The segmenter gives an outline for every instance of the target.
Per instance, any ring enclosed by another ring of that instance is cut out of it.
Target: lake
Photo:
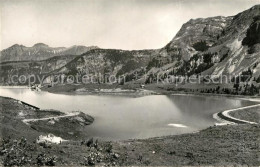
[[[30,89],[14,88],[0,88],[0,96],[12,97],[44,109],[53,109],[65,112],[76,111],[81,111],[94,117],[95,119],[94,123],[86,128],[86,132],[89,136],[105,140],[121,140],[138,138],[139,139],[169,135],[173,135],[186,133],[195,132],[213,125],[217,122],[212,116],[214,113],[229,109],[236,108],[253,104],[253,102],[232,98],[225,97],[203,96],[175,95],[154,95],[139,97],[116,95],[70,95],[56,94],[45,92],[31,91]]]

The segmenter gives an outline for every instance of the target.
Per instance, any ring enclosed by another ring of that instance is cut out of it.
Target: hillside
[[[217,17],[191,20],[183,25],[181,29],[169,44],[161,50],[162,55],[168,56],[172,54],[177,54],[170,51],[175,50],[179,50],[178,54],[182,55],[182,66],[178,67],[175,67],[175,73],[184,75],[185,74],[191,75],[194,74],[206,74],[219,76],[222,74],[232,74],[237,75],[250,68],[252,68],[254,74],[252,75],[259,76],[259,67],[258,62],[260,61],[259,38],[260,31],[258,26],[260,13],[260,5],[257,5],[248,10],[247,10],[232,17]],[[251,43],[246,41],[253,41]]]
[[[93,122],[93,117],[82,113],[71,117],[63,117],[65,113],[54,110],[38,110],[14,99],[4,97],[0,97],[2,104],[0,111],[0,125],[1,132],[0,135],[0,165],[7,166],[100,166],[207,166],[211,165],[216,166],[239,165],[257,166],[259,163],[258,152],[259,154],[259,125],[244,124],[221,126],[213,126],[196,133],[192,133],[180,135],[159,137],[146,139],[136,139],[121,141],[104,141],[91,138],[84,128]],[[29,122],[23,121],[34,118],[38,120]],[[53,117],[57,119],[49,119]]]

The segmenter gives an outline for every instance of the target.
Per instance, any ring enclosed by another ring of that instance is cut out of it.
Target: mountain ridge
[[[128,77],[127,81],[131,81],[135,80],[147,82],[141,79],[146,75],[156,75],[160,74],[167,75],[179,75],[183,76],[200,75],[210,75],[219,78],[223,75],[238,75],[249,69],[252,70],[251,82],[254,78],[258,78],[260,74],[260,50],[259,33],[260,35],[259,25],[260,5],[257,5],[234,16],[220,16],[205,18],[192,19],[185,23],[173,39],[165,46],[159,49],[135,50],[103,49],[94,47],[85,52],[84,46],[73,47],[67,55],[73,55],[75,49],[78,51],[70,61],[57,60],[58,68],[52,67],[53,71],[45,75],[56,74],[88,74],[95,75],[100,72],[103,75],[124,75]],[[25,71],[29,69],[17,69],[17,71]],[[43,47],[47,47],[46,44],[38,44]],[[24,46],[17,45],[18,48],[23,49]],[[7,72],[12,73],[10,69]],[[45,62],[49,61],[47,58]],[[36,67],[41,69],[42,67]],[[82,47],[82,49],[77,49]]]
[[[27,47],[23,45],[15,44],[8,48],[4,49],[1,51],[0,62],[17,61],[23,61],[30,60],[35,61],[44,60],[55,56],[66,55],[70,55],[68,54],[75,55],[79,55],[92,49],[95,49],[99,47],[95,46],[88,46],[75,45],[67,48],[65,47],[50,47],[46,44],[42,43],[36,43],[31,47]]]

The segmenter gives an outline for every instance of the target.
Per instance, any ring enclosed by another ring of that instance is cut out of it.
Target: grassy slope
[[[82,113],[76,117],[65,118],[61,118],[60,120],[55,122],[55,124],[49,124],[49,120],[33,122],[31,122],[29,126],[22,122],[23,119],[27,119],[48,117],[59,116],[65,114],[58,111],[50,110],[35,110],[32,108],[20,103],[14,99],[8,98],[0,97],[0,125],[1,123],[0,130],[1,131],[0,136],[2,138],[6,138],[10,136],[12,138],[18,138],[24,136],[30,141],[35,141],[40,134],[54,133],[52,134],[57,135],[64,134],[60,137],[70,138],[68,139],[75,138],[74,134],[70,135],[68,132],[74,131],[77,137],[86,137],[84,132],[83,134],[81,129],[84,129],[84,125],[91,124],[93,118],[89,116]],[[85,121],[83,124],[76,120],[80,117],[80,119]]]
[[[259,123],[260,123],[260,107],[256,107],[258,108],[252,108],[236,111],[230,112],[229,114],[234,117],[239,119],[243,119],[254,122]]]
[[[195,165],[231,165],[237,164],[260,165],[259,156],[260,147],[259,149],[260,125],[235,125],[233,126],[221,126],[208,128],[198,133],[164,137],[144,140],[136,140],[127,142],[119,142],[115,144],[116,148],[122,152],[127,153],[128,157],[122,165]]]

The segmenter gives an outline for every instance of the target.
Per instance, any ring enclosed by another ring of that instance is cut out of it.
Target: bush
[[[211,63],[211,60],[213,56],[212,54],[204,54],[203,57],[204,63]]]
[[[220,62],[222,62],[228,55],[228,53],[225,54],[221,57]]]
[[[198,42],[194,44],[193,43],[193,48],[197,51],[202,51],[202,52],[207,50],[209,47],[205,41],[201,41],[199,42]]]
[[[260,83],[260,75],[256,80],[257,83]]]
[[[133,70],[138,69],[136,68],[140,67],[141,64],[133,60],[128,61],[126,64],[124,64],[122,68],[118,71],[117,76],[122,75]]]
[[[42,166],[44,165],[49,166],[55,166],[56,158],[55,156],[47,157],[44,153],[43,155],[42,153],[38,155],[36,159],[37,159],[37,165]]]
[[[160,67],[160,61],[157,59],[153,58],[148,64],[147,67],[147,71],[148,71],[153,67]]]
[[[195,71],[196,74],[198,74],[208,69],[214,65],[211,63],[203,63],[199,65]]]

